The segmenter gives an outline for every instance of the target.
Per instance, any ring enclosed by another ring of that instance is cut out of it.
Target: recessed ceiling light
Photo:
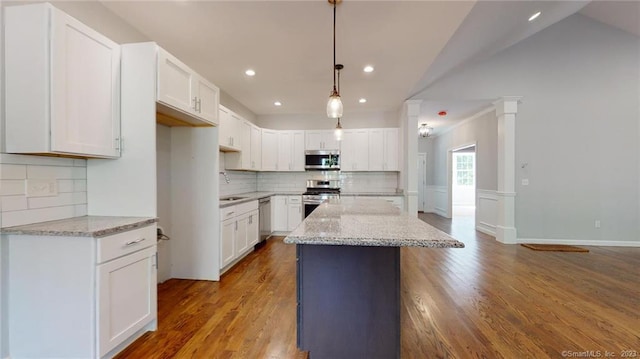
[[[252,69],[247,69],[245,72],[246,75],[249,76],[255,76],[256,72]]]
[[[369,65],[368,65],[364,67],[363,71],[365,72],[370,73],[374,71],[374,67]]]
[[[365,103],[368,101],[364,98],[360,98],[359,101],[359,103]]]
[[[531,16],[528,20],[530,22],[534,20],[540,16],[541,14],[541,12],[539,11],[537,12]]]
[[[279,101],[275,101],[274,104],[276,106],[280,106],[283,104]]]

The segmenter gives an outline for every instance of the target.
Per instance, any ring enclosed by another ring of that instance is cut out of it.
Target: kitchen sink
[[[220,198],[220,201],[233,201],[238,200],[245,199],[248,197],[233,196],[228,197]]]

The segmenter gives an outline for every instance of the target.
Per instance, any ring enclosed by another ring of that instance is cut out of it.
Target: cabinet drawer
[[[156,244],[157,240],[156,225],[152,225],[100,238],[97,239],[97,263],[101,263],[139,250]]]
[[[302,202],[302,198],[299,196],[289,196],[288,199],[288,204],[301,204]]]
[[[236,205],[236,214],[243,214],[258,209],[258,201],[256,200]]]
[[[238,215],[237,206],[228,206],[230,207],[221,208],[220,211],[220,220],[223,221],[230,219]]]

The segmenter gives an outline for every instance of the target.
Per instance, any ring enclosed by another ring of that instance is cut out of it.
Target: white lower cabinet
[[[3,317],[8,319],[8,356],[14,358],[105,358],[113,356],[145,331],[157,329],[157,295],[156,224],[99,238],[26,235],[9,234],[3,237],[2,249],[11,260],[3,262],[2,272],[6,273],[7,303]]]
[[[156,247],[152,246],[141,251],[99,265],[97,269],[98,307],[98,333],[100,357],[105,355],[140,329],[156,316],[156,304],[157,300],[156,293]]]
[[[303,220],[304,214],[302,200],[301,196],[297,195],[277,195],[272,198],[271,204],[272,222],[272,228],[274,232],[289,232],[296,228]]]
[[[220,242],[221,246],[220,252],[221,256],[220,260],[221,264],[221,269],[227,269],[233,264],[250,252],[254,245],[258,243],[259,239],[258,200],[227,207],[221,209],[221,238]]]

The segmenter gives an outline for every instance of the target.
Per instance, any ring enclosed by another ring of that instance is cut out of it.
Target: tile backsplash
[[[242,193],[252,192],[256,191],[257,185],[257,180],[255,172],[233,171],[223,171],[219,176],[219,195],[222,197]],[[225,175],[229,182],[229,183],[226,182]]]
[[[0,227],[6,227],[87,215],[87,195],[86,160],[66,158],[6,154],[1,153],[0,158]],[[26,185],[29,179],[52,181],[55,185],[55,195],[45,196],[27,196]]]

